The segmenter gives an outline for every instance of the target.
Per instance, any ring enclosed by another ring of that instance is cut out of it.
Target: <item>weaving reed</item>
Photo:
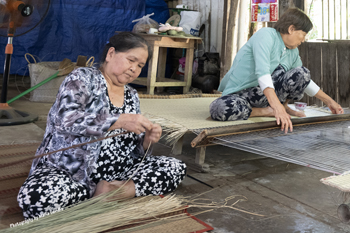
[[[336,174],[340,174],[349,170],[350,166],[350,156],[344,156],[350,154],[350,121],[337,121],[335,122],[314,124],[310,125],[295,126],[292,133],[285,134],[279,129],[274,129],[245,133],[216,137],[212,143],[218,144],[277,159],[288,162],[318,169]]]

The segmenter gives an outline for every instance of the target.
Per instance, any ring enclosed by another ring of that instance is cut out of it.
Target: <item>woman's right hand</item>
[[[291,117],[286,111],[283,105],[281,104],[278,105],[271,108],[273,108],[277,124],[277,125],[281,125],[281,130],[287,133],[289,129],[291,133],[293,130],[293,126],[291,121]]]
[[[147,130],[151,130],[152,128],[153,123],[148,120],[147,118],[142,115],[138,114],[121,114],[118,119],[109,129],[110,130],[119,129],[117,128],[122,128],[128,131],[133,132],[137,134],[139,134],[146,131]]]
[[[265,96],[266,96],[271,108],[273,109],[277,124],[281,126],[281,130],[287,133],[289,129],[292,133],[293,129],[293,126],[291,120],[291,116],[286,112],[285,108],[281,103],[278,98],[273,88],[265,88],[263,92]]]

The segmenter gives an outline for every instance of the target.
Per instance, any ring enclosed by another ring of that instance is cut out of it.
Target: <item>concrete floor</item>
[[[189,169],[188,176],[174,193],[188,197],[194,197],[198,196],[208,202],[215,202],[222,206],[226,198],[234,197],[227,203],[227,207],[239,199],[246,199],[234,205],[235,208],[265,216],[258,216],[242,212],[228,207],[216,208],[209,212],[197,215],[198,218],[214,227],[213,233],[239,233],[248,232],[271,233],[342,232],[350,232],[350,225],[341,222],[337,216],[337,206],[342,203],[339,190],[321,184],[320,179],[332,175],[325,172],[293,164],[222,146],[207,147],[206,161],[210,166],[210,171],[206,173],[199,173]],[[15,109],[37,114],[39,118],[37,122],[15,126],[0,126],[1,144],[8,144],[41,141],[45,126],[46,116],[52,104],[31,102],[24,97],[10,104]],[[195,135],[189,134],[185,136],[182,155],[174,156],[187,161],[194,162],[195,151],[189,144]],[[24,83],[16,81],[11,77],[8,89],[8,99],[19,94],[18,90],[22,91],[28,88],[28,79]],[[171,155],[171,148],[159,142],[154,149],[154,155]],[[205,208],[190,208],[188,212],[193,213],[209,209]]]

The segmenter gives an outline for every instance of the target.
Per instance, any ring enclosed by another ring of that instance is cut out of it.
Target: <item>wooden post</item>
[[[322,88],[323,86],[323,77],[322,68],[323,64],[322,59],[322,43],[307,43],[308,47],[308,53],[312,56],[308,60],[307,67],[310,71],[311,77],[314,82]],[[315,104],[319,106],[322,106],[322,101],[321,101],[314,97],[315,98],[310,99],[309,105],[313,105]]]
[[[224,14],[223,19],[222,36],[221,52],[221,56],[220,73],[220,81],[221,81],[225,74],[224,71],[225,62],[226,46],[227,28],[227,19],[228,5],[228,1],[230,0],[224,0]]]
[[[321,44],[322,48],[322,65],[321,69],[323,69],[323,82],[321,87],[325,93],[335,100],[337,99],[337,95],[336,97],[337,92],[336,88],[337,72],[336,62],[337,56],[336,57],[337,50],[336,52],[337,47],[336,43],[323,43]],[[309,50],[309,58],[311,54]]]
[[[230,5],[230,9],[228,19],[227,34],[226,47],[225,52],[225,56],[224,58],[225,62],[224,67],[223,74],[226,74],[229,70],[231,68],[232,62],[232,56],[233,48],[234,36],[235,26],[236,28],[235,22],[238,5],[238,1],[234,0],[236,1],[231,1]]]
[[[338,103],[343,107],[350,107],[350,87],[349,83],[350,79],[350,43],[349,41],[345,41],[343,42],[338,42],[337,45],[337,52],[338,60],[337,58],[338,76],[338,93],[339,101]]]
[[[203,165],[205,160],[205,156],[206,148],[205,146],[201,147],[197,147],[196,150],[196,154],[195,163],[199,165]]]

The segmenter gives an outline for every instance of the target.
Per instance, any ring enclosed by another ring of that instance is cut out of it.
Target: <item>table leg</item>
[[[190,40],[190,48],[186,49],[186,61],[185,68],[184,81],[186,82],[186,86],[183,87],[183,94],[185,94],[188,92],[191,85],[192,79],[193,62],[194,54],[194,40]]]
[[[157,70],[159,51],[159,46],[155,45],[153,47],[153,54],[152,58],[149,62],[148,70],[147,83],[147,90],[148,94],[153,95],[154,95],[155,83],[156,82]]]
[[[166,47],[160,47],[159,50],[158,67],[158,71],[156,80],[157,82],[161,82],[163,78],[165,78],[166,67],[167,49]],[[157,92],[162,92],[164,88],[165,87],[157,87]]]

